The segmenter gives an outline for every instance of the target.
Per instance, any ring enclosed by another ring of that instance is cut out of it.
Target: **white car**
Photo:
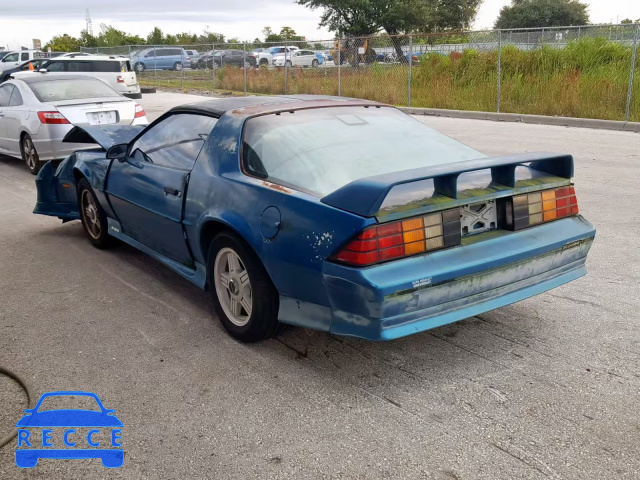
[[[273,66],[285,66],[285,62],[287,66],[316,67],[319,65],[319,61],[315,52],[308,50],[295,51],[290,57],[285,58],[284,54],[275,56],[273,60]]]
[[[48,74],[46,75],[33,75],[18,79],[10,80],[0,85],[0,153],[23,159],[32,174],[36,175],[45,161],[65,158],[76,150],[95,148],[95,145],[63,143],[63,138],[76,125],[84,124],[97,125],[119,124],[124,125],[148,125],[145,111],[135,101],[122,96],[104,82],[89,76]]]
[[[124,57],[91,55],[87,56],[57,57],[42,65],[38,71],[25,71],[12,74],[13,78],[23,78],[27,76],[53,73],[57,74],[74,75],[81,74],[95,77],[104,81],[121,94],[130,98],[137,99],[142,97],[136,74],[132,67],[129,59]]]
[[[284,55],[286,51],[289,57],[293,52],[299,51],[299,48],[295,46],[274,46],[274,47],[263,49],[257,49],[252,52],[255,56],[256,60],[258,66],[268,66],[273,64],[273,60],[275,56],[280,55]]]
[[[19,66],[28,61],[41,58],[45,58],[46,54],[38,50],[22,50],[22,51],[10,53],[1,59],[0,64],[0,70],[8,70]]]

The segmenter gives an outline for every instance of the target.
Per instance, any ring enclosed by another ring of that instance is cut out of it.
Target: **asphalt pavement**
[[[459,119],[418,117],[423,122],[490,155],[539,150],[573,153],[576,160],[576,189],[581,211],[599,230],[587,263],[589,275],[545,294],[458,323],[391,342],[373,343],[290,327],[275,339],[248,346],[232,340],[217,323],[208,295],[142,253],[123,245],[107,251],[96,250],[86,239],[79,222],[62,223],[56,219],[31,214],[37,195],[34,180],[21,161],[0,157],[0,364],[25,376],[37,394],[54,390],[95,391],[123,422],[124,466],[108,471],[96,460],[43,460],[31,471],[14,466],[15,441],[0,450],[0,478],[228,478],[543,479],[640,479],[640,248],[639,184],[640,135],[633,133]],[[0,376],[0,437],[14,425],[27,403],[15,383]],[[200,99],[194,96],[158,93],[144,96],[142,103],[151,119],[171,106]]]

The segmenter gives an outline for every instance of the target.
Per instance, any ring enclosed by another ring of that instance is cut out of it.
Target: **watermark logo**
[[[17,423],[18,431],[18,444],[15,454],[15,464],[21,468],[34,468],[40,459],[88,459],[99,458],[103,466],[109,468],[120,468],[124,460],[124,452],[121,446],[121,429],[123,424],[115,415],[114,410],[105,408],[96,393],[77,391],[44,392],[34,408],[25,410],[25,414]],[[65,408],[50,408],[61,406]]]

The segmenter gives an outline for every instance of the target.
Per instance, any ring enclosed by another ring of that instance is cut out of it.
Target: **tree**
[[[640,25],[640,19],[637,19],[634,21],[629,18],[628,18],[621,20],[621,24],[628,24],[639,23]]]
[[[468,28],[476,16],[477,10],[482,0],[296,0],[297,3],[312,9],[324,9],[319,24],[332,31],[350,36],[369,36],[384,30],[388,34],[393,36],[392,40],[399,58],[404,58],[401,39],[396,35],[418,32],[428,32],[452,30]]]
[[[54,52],[70,52],[79,51],[81,46],[81,40],[74,37],[72,37],[67,34],[62,34],[64,35],[54,36],[44,47],[45,52],[49,47]]]
[[[164,43],[165,42],[165,38],[164,34],[160,28],[156,27],[152,30],[152,31],[147,37],[147,43],[150,45],[159,45]]]
[[[502,8],[498,17],[495,23],[495,28],[502,29],[547,27],[557,26],[585,25],[589,23],[589,17],[587,11],[588,5],[582,3],[578,0],[512,0],[512,4]]]

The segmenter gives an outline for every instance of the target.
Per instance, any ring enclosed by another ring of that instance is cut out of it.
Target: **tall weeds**
[[[501,80],[501,111],[506,112],[620,120],[624,118],[632,51],[631,47],[601,38],[582,38],[561,49],[546,45],[536,50],[524,51],[512,46],[503,47],[501,54],[502,67]],[[411,106],[467,110],[492,111],[496,110],[498,52],[467,49],[462,54],[454,52],[448,56],[434,54],[423,56],[420,64],[412,66]],[[397,105],[406,105],[408,96],[408,66],[399,64],[375,64],[356,68],[341,68],[341,95],[369,99]],[[338,93],[338,68],[320,68],[312,69],[290,68],[287,77],[287,93],[334,95]],[[285,86],[285,69],[259,69],[247,70],[247,92],[262,94],[283,94]],[[239,92],[244,91],[244,73],[242,69],[226,67],[216,72],[215,89]],[[212,90],[213,82],[212,71],[185,71],[182,86],[186,89]],[[139,80],[144,84],[177,88],[181,86],[179,72],[146,72]],[[631,120],[640,121],[640,57],[636,63],[634,93],[631,108]]]

